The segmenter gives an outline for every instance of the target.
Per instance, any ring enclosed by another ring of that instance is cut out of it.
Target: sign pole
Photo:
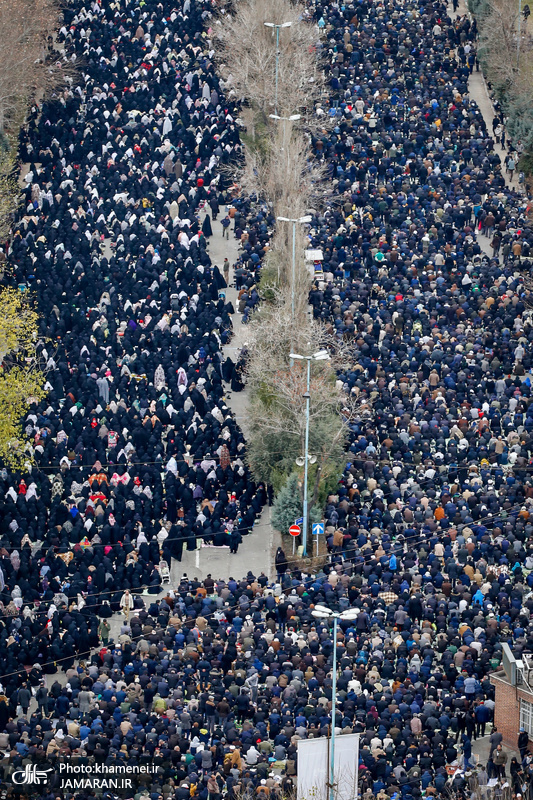
[[[319,553],[319,536],[325,534],[325,525],[324,521],[319,523],[312,523],[312,535],[315,535],[316,541],[316,557]]]
[[[289,533],[293,539],[293,555],[295,554],[296,544],[296,538],[301,534],[301,530],[298,519],[294,524],[289,527]]]

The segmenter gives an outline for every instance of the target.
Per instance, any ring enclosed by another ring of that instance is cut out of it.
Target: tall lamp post
[[[339,620],[355,620],[360,610],[356,609],[348,609],[342,612],[336,612],[321,604],[317,604],[311,613],[315,618],[322,619],[333,620],[333,656],[332,679],[332,701],[331,724],[331,738],[328,791],[329,800],[335,800],[335,742],[336,708],[337,672],[337,629]]]
[[[277,221],[289,222],[292,223],[293,229],[292,234],[292,264],[291,297],[291,316],[294,323],[295,317],[295,295],[296,273],[296,223],[306,224],[312,221],[312,216],[306,215],[299,218],[288,218],[281,216],[277,216]]]
[[[278,84],[279,62],[279,57],[280,53],[279,48],[279,32],[281,28],[286,28],[291,27],[292,23],[291,21],[280,24],[269,22],[264,22],[264,26],[270,28],[274,28],[276,31],[276,51],[275,74],[275,102],[274,106],[275,110],[276,115],[278,111],[277,105],[278,97]]]
[[[304,488],[303,511],[303,536],[302,540],[303,548],[303,556],[307,556],[308,522],[308,482],[309,442],[310,408],[310,387],[311,361],[320,361],[329,360],[330,356],[326,350],[322,350],[308,356],[292,353],[290,354],[290,358],[294,360],[307,360],[307,372],[306,391],[303,396],[306,401],[306,416],[304,460]]]
[[[520,57],[521,37],[522,11],[522,0],[519,0],[518,24],[517,47],[517,63],[516,67],[519,71],[520,63]]]

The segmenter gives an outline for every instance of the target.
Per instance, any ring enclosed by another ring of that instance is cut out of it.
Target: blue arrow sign
[[[295,519],[295,524],[298,525],[304,524],[303,523],[303,517],[302,517]]]
[[[324,533],[325,527],[323,522],[312,523],[312,535],[318,536],[319,535],[323,535]]]

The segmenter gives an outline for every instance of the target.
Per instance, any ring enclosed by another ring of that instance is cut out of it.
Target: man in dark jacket
[[[520,756],[523,761],[525,755],[528,750],[529,741],[529,737],[528,733],[524,728],[520,728],[520,732],[519,730],[517,745],[520,752]]]
[[[27,715],[31,699],[31,693],[26,683],[23,683],[22,687],[19,689],[18,696],[18,703],[22,709],[23,716]]]

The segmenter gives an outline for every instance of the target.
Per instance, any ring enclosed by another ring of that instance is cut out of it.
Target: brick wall
[[[515,748],[517,747],[517,740],[520,727],[520,698],[521,698],[533,704],[533,694],[512,686],[507,681],[496,678],[490,678],[495,688],[495,708],[494,721],[496,726],[503,736],[503,743],[508,746]],[[530,750],[533,750],[533,741],[530,741]]]
[[[519,728],[519,694],[513,686],[501,680],[492,680],[495,690],[495,725],[502,734],[504,744],[516,748]]]

